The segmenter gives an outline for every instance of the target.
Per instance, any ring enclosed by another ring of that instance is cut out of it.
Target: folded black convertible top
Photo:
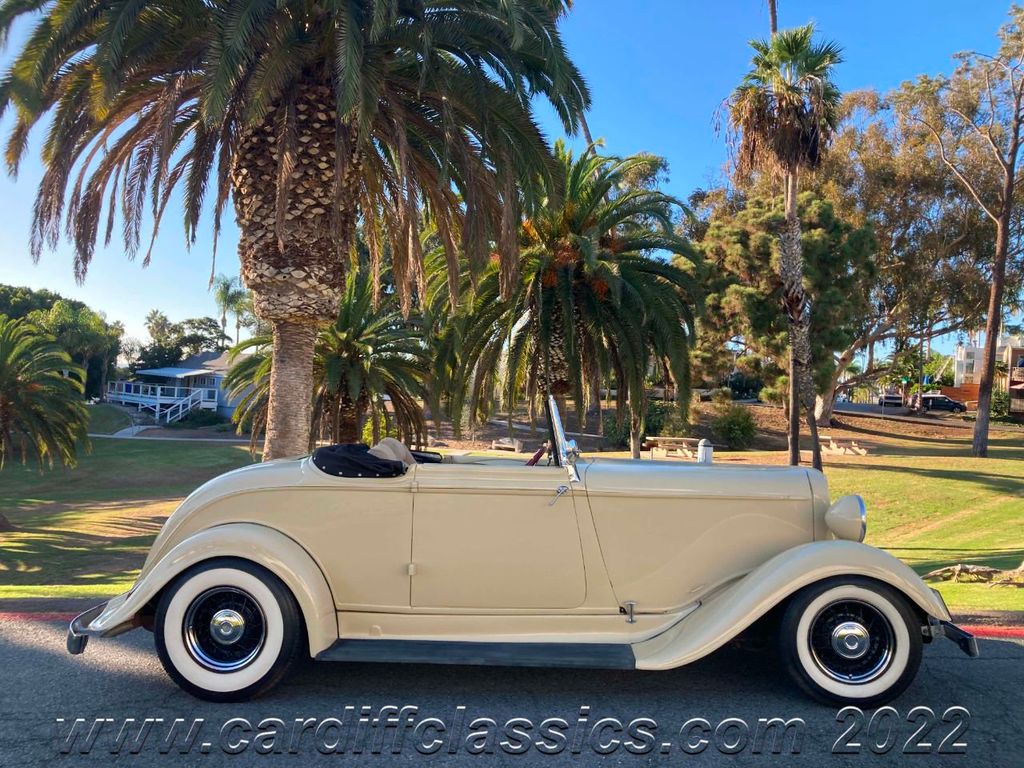
[[[369,446],[364,443],[323,446],[312,453],[312,461],[317,468],[330,475],[353,478],[391,478],[403,475],[408,470],[404,462],[384,459],[369,453]]]

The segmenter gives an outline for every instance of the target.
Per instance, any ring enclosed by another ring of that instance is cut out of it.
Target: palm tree
[[[56,459],[69,466],[75,466],[77,446],[85,439],[88,414],[82,398],[84,370],[72,362],[69,355],[27,320],[14,320],[0,314],[0,469],[8,457],[18,457],[23,463],[31,458],[43,465],[52,467]]]
[[[738,168],[740,172],[767,171],[780,176],[784,183],[786,225],[780,236],[780,274],[783,284],[783,304],[788,317],[791,353],[789,454],[791,464],[799,464],[799,410],[804,408],[812,438],[815,468],[820,468],[821,463],[814,412],[815,392],[810,363],[809,323],[810,309],[803,285],[803,267],[800,225],[797,208],[799,172],[817,167],[836,127],[840,93],[831,80],[833,68],[841,62],[841,50],[834,42],[813,42],[813,24],[774,34],[769,41],[751,41],[754,52],[751,70],[732,94],[728,105],[731,130],[739,134]]]
[[[158,342],[166,338],[171,334],[172,326],[166,314],[154,308],[147,313],[144,323],[146,329],[152,340]]]
[[[425,441],[425,427],[421,402],[424,393],[423,384],[428,368],[427,351],[410,322],[403,317],[397,297],[389,291],[375,306],[373,284],[367,269],[362,268],[348,276],[336,322],[319,332],[314,355],[314,386],[310,393],[313,419],[309,449],[319,440],[340,443],[360,442],[364,424],[369,418],[374,442],[380,438],[382,429],[410,442],[421,444]],[[251,429],[254,441],[266,427],[273,360],[268,353],[272,339],[256,335],[232,349],[233,365],[224,381],[230,397],[240,397],[235,417],[240,429]]]
[[[551,202],[523,224],[520,243],[524,260],[522,275],[506,300],[501,301],[500,274],[495,268],[480,282],[472,309],[450,326],[460,338],[461,372],[454,380],[464,382],[463,392],[454,395],[455,414],[467,403],[474,417],[489,406],[489,396],[499,385],[510,412],[523,390],[531,403],[548,391],[560,399],[572,395],[582,425],[591,391],[587,384],[610,374],[618,384],[619,414],[630,410],[637,452],[645,404],[645,379],[654,364],[665,367],[680,389],[680,408],[684,412],[689,400],[689,351],[693,335],[698,288],[693,268],[695,256],[688,242],[673,231],[672,209],[685,210],[681,202],[658,191],[641,188],[623,188],[621,181],[651,161],[643,155],[623,159],[598,156],[592,147],[577,158],[559,142],[555,152],[563,170],[564,197]],[[676,264],[646,255],[652,251],[664,251],[681,257]]]
[[[126,330],[122,322],[114,321],[107,326],[106,344],[101,351],[101,365],[100,398],[105,400],[107,388],[107,382],[112,362],[116,365],[117,358],[122,351],[122,341]]]
[[[387,248],[403,310],[410,312],[412,291],[424,281],[417,234],[424,217],[436,222],[453,265],[459,245],[480,270],[496,241],[506,275],[514,274],[520,208],[534,207],[533,180],[551,176],[550,152],[532,114],[532,96],[545,96],[570,132],[590,100],[583,79],[566,54],[556,25],[570,0],[351,0],[347,2],[158,0],[144,3],[69,0],[68,4],[12,3],[0,14],[0,40],[25,14],[43,13],[8,72],[0,80],[0,109],[16,107],[7,150],[8,167],[15,172],[31,129],[47,116],[52,123],[43,147],[45,172],[36,201],[32,253],[57,244],[64,219],[75,245],[77,276],[84,276],[101,231],[110,239],[115,201],[121,206],[127,255],[137,254],[147,207],[157,229],[175,188],[182,187],[187,240],[193,243],[205,201],[212,197],[215,234],[228,199],[233,201],[240,232],[241,277],[253,294],[256,314],[272,325],[274,338],[265,458],[296,455],[308,446],[314,349],[319,326],[335,319],[358,220],[367,225],[368,245],[376,263]]]
[[[249,295],[238,277],[231,277],[221,274],[214,279],[213,286],[214,300],[221,314],[220,318],[222,330],[226,332],[228,313],[233,314],[235,321],[235,344],[239,344],[240,329],[242,325],[242,319],[250,305]]]

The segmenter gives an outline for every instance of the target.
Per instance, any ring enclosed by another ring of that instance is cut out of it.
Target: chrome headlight
[[[840,539],[862,542],[866,535],[866,509],[863,499],[857,495],[848,495],[840,498],[832,504],[825,514],[825,522],[829,529]]]

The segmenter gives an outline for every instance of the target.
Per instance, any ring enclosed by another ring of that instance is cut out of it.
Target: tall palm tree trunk
[[[108,376],[108,371],[110,363],[110,355],[108,353],[103,355],[102,361],[99,396],[99,401],[106,401],[106,395]]]
[[[810,323],[810,306],[803,287],[803,265],[800,222],[797,205],[798,179],[796,170],[792,169],[785,176],[785,202],[786,222],[781,238],[780,274],[783,285],[783,300],[789,321],[790,363],[789,457],[792,465],[800,464],[799,439],[800,415],[801,407],[805,411],[812,444],[812,463],[815,469],[821,469],[821,458],[814,411],[815,401],[815,389],[811,368]]]
[[[255,315],[271,323],[274,338],[272,370],[264,460],[307,454],[311,426],[312,378],[314,343],[319,327],[335,317],[343,288],[344,265],[354,233],[359,157],[350,147],[353,140],[338,148],[331,87],[314,82],[300,85],[271,110],[262,123],[246,130],[239,138],[231,175],[234,203],[240,230],[241,278],[252,291]]]
[[[641,450],[643,439],[643,420],[642,415],[635,412],[631,409],[629,414],[630,428],[630,442],[631,458],[636,459],[641,459]]]
[[[82,369],[82,377],[83,393],[87,395],[88,375],[89,365],[91,361],[91,355],[87,353],[82,355],[82,361],[81,365]]]
[[[267,428],[265,437],[264,460],[307,454],[312,411],[313,373],[312,360],[318,330],[314,324],[283,321],[273,321],[273,361],[271,371]]]
[[[341,396],[338,411],[338,426],[334,438],[336,442],[346,444],[359,443],[362,439],[362,420],[365,409],[364,398],[361,397],[355,402],[346,394]]]

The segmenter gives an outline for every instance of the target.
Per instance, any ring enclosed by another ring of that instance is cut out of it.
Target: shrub
[[[644,430],[645,436],[669,435],[674,436],[686,435],[689,430],[689,424],[679,413],[677,405],[667,401],[649,401],[647,407]],[[624,414],[619,424],[614,413],[605,411],[603,415],[602,433],[609,446],[629,447],[630,431],[628,413]]]
[[[1009,416],[1009,394],[1004,391],[995,390],[992,392],[991,409],[991,417],[997,419],[1002,419]]]
[[[629,431],[629,419],[624,416],[621,421],[617,419],[615,414],[604,410],[603,415],[602,432],[606,441],[610,447],[621,447],[629,445],[630,432]]]
[[[668,436],[685,436],[689,433],[690,425],[688,421],[680,415],[676,407],[672,407],[666,415],[661,426],[661,431],[657,434]]]
[[[776,380],[772,386],[764,386],[759,393],[759,399],[763,402],[781,406],[786,403],[788,396],[788,377],[782,376]]]
[[[742,450],[751,446],[756,433],[756,426],[752,415],[748,409],[740,405],[722,404],[717,410],[712,426],[713,431],[717,439],[725,443],[731,450]]]
[[[656,435],[663,434],[663,427],[666,417],[670,412],[671,408],[671,404],[658,401],[650,401],[647,405],[644,430],[647,435]],[[628,438],[628,429],[627,431],[627,440]]]
[[[167,426],[171,428],[194,429],[214,426],[224,424],[227,420],[223,417],[213,410],[195,409],[177,422],[173,422]]]
[[[728,386],[713,389],[710,393],[712,402],[718,404],[726,404],[731,402],[733,398],[733,392]]]
[[[386,419],[383,415],[378,412],[374,417],[377,421],[380,439],[387,437],[400,438],[397,426],[394,419]],[[376,442],[373,438],[373,419],[367,418],[363,425],[361,436],[361,441],[372,446]]]
[[[748,375],[740,371],[734,371],[725,379],[725,385],[730,389],[733,399],[755,399],[759,397],[760,393],[764,386],[763,383],[759,377]]]

